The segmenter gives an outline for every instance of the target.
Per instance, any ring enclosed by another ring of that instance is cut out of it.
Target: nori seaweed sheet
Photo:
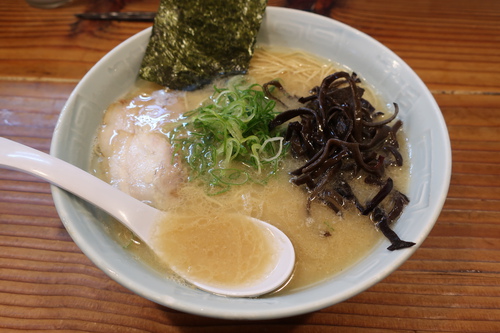
[[[253,53],[257,34],[266,8],[267,0],[161,0],[159,9],[155,19],[149,43],[141,65],[139,76],[144,79],[176,90],[194,90],[210,82],[217,76],[246,73]]]

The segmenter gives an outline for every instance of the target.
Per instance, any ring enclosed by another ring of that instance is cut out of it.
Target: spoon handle
[[[70,192],[102,209],[120,221],[139,237],[148,243],[151,230],[159,217],[160,211],[140,201],[113,187],[109,184],[77,167],[69,163],[42,152],[13,141],[0,137],[0,167],[22,171],[43,179],[57,186]]]

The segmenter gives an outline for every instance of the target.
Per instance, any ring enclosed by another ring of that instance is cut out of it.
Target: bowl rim
[[[442,113],[438,112],[435,116],[442,131],[438,133],[438,139],[443,145],[443,175],[438,186],[441,191],[433,204],[434,209],[430,218],[433,222],[426,225],[419,235],[416,246],[394,254],[391,263],[376,275],[354,286],[347,284],[344,289],[337,293],[335,297],[324,297],[323,283],[306,288],[308,293],[323,295],[315,299],[309,299],[304,302],[291,303],[286,301],[286,295],[279,299],[285,299],[285,306],[274,307],[270,306],[257,310],[239,309],[237,305],[228,312],[222,313],[222,308],[208,308],[199,304],[177,299],[173,297],[167,298],[156,295],[146,288],[137,285],[136,281],[126,276],[117,274],[114,270],[110,269],[107,259],[102,258],[101,254],[95,250],[83,234],[79,233],[72,221],[72,217],[67,206],[67,193],[52,185],[52,193],[57,211],[70,236],[88,258],[112,279],[137,294],[159,304],[188,313],[209,317],[229,319],[274,319],[309,313],[343,301],[371,287],[389,275],[408,259],[418,248],[429,233],[437,220],[445,201],[449,187],[451,176],[451,147],[448,134]],[[356,35],[373,43],[392,55],[401,65],[414,74],[415,78],[415,83],[424,93],[435,109],[439,110],[437,103],[423,82],[413,70],[400,58],[385,46],[366,34],[334,19],[316,14],[288,8],[267,6],[266,15],[293,15],[310,20],[321,21]],[[95,64],[77,85],[69,97],[62,111],[55,128],[50,150],[52,155],[60,157],[62,149],[65,143],[57,139],[66,118],[71,116],[70,104],[76,97],[79,90],[87,78],[97,71],[100,64],[106,62],[114,53],[119,52],[124,45],[133,43],[151,33],[151,26],[125,40],[109,52]]]

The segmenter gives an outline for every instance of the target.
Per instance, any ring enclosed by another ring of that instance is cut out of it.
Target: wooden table
[[[439,220],[426,241],[406,263],[379,284],[344,302],[310,314],[279,320],[248,322],[217,320],[181,313],[141,298],[111,280],[88,260],[70,238],[56,213],[48,184],[19,172],[0,170],[0,329],[19,332],[56,330],[102,332],[255,332],[274,330],[284,332],[500,332],[500,0],[391,0],[383,1],[357,0],[317,1],[315,10],[371,35],[402,57],[423,79],[440,105],[450,133],[453,152],[453,172],[449,194]],[[0,135],[48,152],[53,129],[61,109],[73,88],[94,63],[122,41],[151,24],[142,22],[102,22],[77,20],[73,14],[93,10],[156,10],[159,0],[75,0],[65,7],[49,10],[31,9],[22,0],[2,0],[0,6]],[[269,5],[309,8],[312,1],[270,1]]]

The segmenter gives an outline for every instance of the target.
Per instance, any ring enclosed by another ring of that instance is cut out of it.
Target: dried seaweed
[[[217,0],[161,0],[159,9],[155,19],[151,37],[144,56],[139,74],[141,78],[173,89],[184,90],[192,90],[200,87],[210,82],[216,76],[246,73],[253,53],[257,34],[261,24],[267,1],[263,0],[222,1]]]

